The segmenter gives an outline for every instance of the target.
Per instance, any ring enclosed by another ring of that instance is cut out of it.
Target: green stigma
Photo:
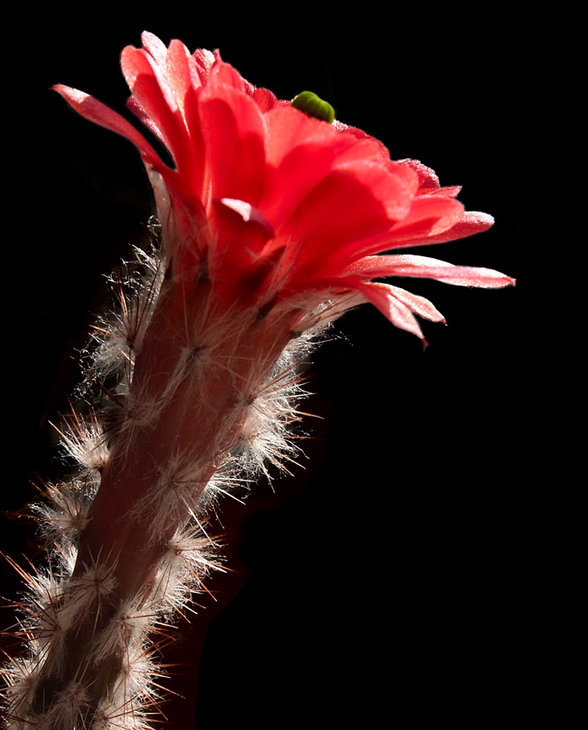
[[[304,91],[295,96],[291,103],[291,105],[309,116],[332,124],[335,119],[335,110],[329,103],[323,100],[314,93],[309,91]]]

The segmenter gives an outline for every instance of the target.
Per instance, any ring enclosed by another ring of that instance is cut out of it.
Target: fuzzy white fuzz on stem
[[[58,428],[66,454],[77,463],[80,472],[62,485],[43,485],[43,500],[33,508],[47,551],[47,566],[21,570],[28,591],[20,606],[24,654],[12,658],[3,666],[6,727],[16,730],[34,728],[103,730],[149,728],[162,703],[164,669],[157,664],[158,638],[167,635],[176,618],[193,609],[194,596],[206,589],[206,577],[222,567],[214,537],[208,532],[208,515],[219,499],[268,472],[270,464],[285,469],[298,451],[289,438],[294,424],[301,418],[295,406],[303,395],[299,369],[319,331],[350,306],[348,302],[332,308],[324,304],[314,312],[294,305],[261,313],[254,308],[218,308],[206,278],[191,286],[165,280],[165,261],[137,251],[137,261],[112,282],[119,302],[116,314],[99,320],[93,330],[94,346],[84,368],[86,379],[79,393],[83,407],[73,411]]]

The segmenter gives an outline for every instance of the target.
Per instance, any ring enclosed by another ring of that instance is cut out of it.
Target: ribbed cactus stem
[[[142,727],[157,692],[150,681],[160,672],[152,662],[149,631],[187,601],[190,589],[199,584],[212,565],[205,554],[210,541],[204,526],[211,493],[224,490],[247,468],[259,469],[265,458],[277,462],[288,448],[284,433],[296,416],[292,401],[299,393],[291,352],[307,340],[300,327],[302,314],[296,308],[262,307],[248,304],[228,311],[217,305],[208,277],[202,273],[187,280],[155,279],[144,288],[150,294],[134,304],[124,299],[123,331],[116,336],[127,344],[122,388],[111,394],[115,407],[114,432],[94,442],[88,435],[96,423],[83,426],[76,415],[76,433],[65,437],[70,451],[84,452],[82,460],[91,463],[94,450],[100,482],[94,498],[69,525],[77,524],[76,559],[69,578],[65,569],[60,581],[49,587],[32,630],[40,644],[26,691],[15,692],[13,727],[89,728]],[[107,456],[101,456],[105,438],[111,444]],[[54,490],[60,500],[67,491],[66,487]],[[57,504],[60,519],[67,510]],[[93,445],[85,452],[82,447],[86,440]]]

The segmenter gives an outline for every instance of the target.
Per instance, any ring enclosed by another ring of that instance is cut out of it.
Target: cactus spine
[[[28,654],[11,660],[3,669],[8,688],[4,704],[8,728],[74,729],[147,728],[162,698],[161,675],[166,672],[156,663],[157,635],[163,633],[203,587],[211,571],[221,568],[214,539],[207,528],[207,515],[215,500],[246,480],[255,479],[271,463],[279,467],[297,451],[287,437],[297,417],[296,404],[302,394],[298,369],[316,335],[340,310],[326,306],[312,314],[291,304],[262,311],[258,306],[224,308],[216,304],[204,265],[188,280],[173,280],[163,257],[137,251],[137,261],[113,282],[119,298],[118,313],[95,324],[94,343],[83,394],[86,402],[97,391],[99,403],[89,408],[87,418],[74,411],[60,429],[65,450],[79,463],[79,473],[62,485],[45,485],[45,500],[34,508],[41,530],[50,547],[48,566],[25,575],[29,595],[22,604],[21,631],[27,636]]]

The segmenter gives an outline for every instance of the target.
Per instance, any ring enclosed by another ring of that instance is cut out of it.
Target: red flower
[[[60,85],[54,87],[81,115],[130,139],[140,152],[151,179],[164,232],[164,248],[173,276],[178,280],[204,272],[211,281],[218,305],[253,304],[262,310],[288,303],[309,310],[329,299],[345,296],[350,305],[369,300],[396,325],[424,338],[414,314],[439,322],[444,319],[429,301],[400,288],[371,279],[392,276],[432,278],[450,284],[481,287],[501,287],[514,283],[513,279],[489,269],[456,266],[431,258],[407,254],[378,255],[395,249],[439,243],[464,237],[488,229],[494,221],[487,213],[467,212],[456,198],[459,188],[441,188],[434,172],[414,160],[391,161],[383,144],[357,129],[313,118],[265,89],[254,88],[216,53],[198,49],[193,55],[176,39],[167,47],[151,33],[142,34],[143,48],[125,47],[121,57],[122,70],[132,92],[128,106],[167,148],[176,167],[166,166],[145,138],[125,119],[85,93]]]

